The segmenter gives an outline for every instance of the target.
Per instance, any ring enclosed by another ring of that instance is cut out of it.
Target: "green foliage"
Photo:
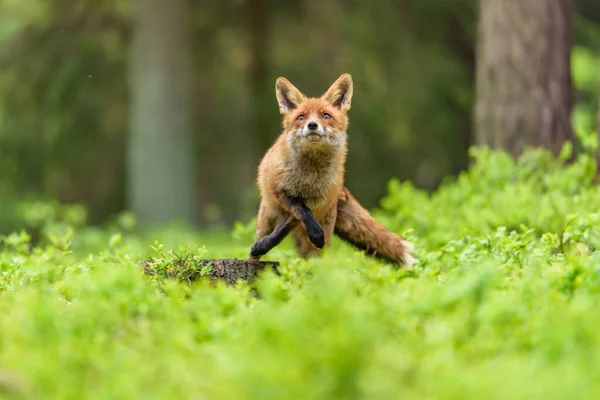
[[[460,174],[457,178],[442,185],[439,190],[431,194],[415,189],[410,182],[400,183],[397,179],[390,182],[388,195],[382,200],[382,208],[387,212],[380,217],[393,228],[412,227],[417,237],[427,237],[428,243],[434,246],[439,246],[458,236],[480,236],[490,234],[500,227],[505,227],[511,230],[533,229],[538,236],[547,231],[559,234],[569,223],[576,208],[579,218],[598,211],[598,190],[592,185],[596,175],[596,161],[594,155],[598,147],[596,135],[581,135],[580,141],[587,151],[577,154],[573,163],[565,162],[572,157],[570,143],[566,143],[559,157],[554,157],[550,151],[543,149],[532,149],[517,160],[502,152],[494,152],[486,148],[472,148],[473,164],[470,169]]]
[[[168,273],[146,278],[139,262],[149,256],[166,271],[184,259],[245,257],[252,241],[253,223],[236,226],[235,235],[212,232],[201,234],[176,226],[159,231],[135,233],[130,216],[124,214],[102,229],[87,227],[79,210],[58,213],[39,203],[24,207],[30,221],[41,221],[41,236],[35,244],[26,232],[16,232],[0,238],[0,397],[75,399],[92,398],[346,399],[353,398],[594,398],[600,395],[600,336],[596,316],[600,293],[599,190],[594,184],[595,166],[591,153],[577,155],[571,164],[569,145],[558,159],[543,151],[529,151],[516,162],[503,153],[473,148],[473,167],[431,195],[395,181],[377,215],[388,226],[415,241],[419,263],[409,271],[380,263],[336,240],[321,259],[298,260],[288,240],[268,255],[283,262],[278,275],[266,270],[252,288],[243,282],[235,286],[167,278]]]
[[[166,251],[166,255],[163,249],[164,245],[157,242],[151,247],[155,254],[148,258],[147,263],[148,267],[146,272],[150,275],[162,278],[172,278],[181,281],[187,281],[191,282],[196,276],[203,277],[210,276],[212,270],[210,265],[201,265],[201,261],[206,252],[205,248],[200,249],[190,246],[178,246],[177,251],[171,249]],[[116,237],[120,238],[120,235]]]

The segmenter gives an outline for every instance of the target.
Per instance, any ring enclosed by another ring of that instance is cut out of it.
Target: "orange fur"
[[[411,265],[411,245],[399,236],[387,231],[352,197],[344,186],[344,169],[347,151],[347,131],[349,122],[347,112],[350,108],[353,91],[353,83],[350,74],[343,74],[333,84],[324,95],[318,98],[307,98],[285,78],[279,78],[276,83],[276,94],[283,117],[281,134],[259,163],[257,182],[262,197],[257,219],[256,237],[257,241],[271,234],[279,224],[291,215],[302,221],[304,211],[294,206],[288,199],[297,199],[308,207],[320,225],[325,245],[329,246],[334,233],[370,254],[398,264]],[[300,255],[304,257],[321,252],[309,239],[304,222],[294,226],[292,232]]]
[[[388,231],[371,216],[369,212],[360,205],[346,188],[340,194],[337,209],[337,217],[335,225],[335,233],[344,240],[354,245],[368,254],[373,256],[377,256],[389,262],[403,264],[409,266],[413,264],[414,260],[410,253],[413,249],[413,245],[400,236]]]

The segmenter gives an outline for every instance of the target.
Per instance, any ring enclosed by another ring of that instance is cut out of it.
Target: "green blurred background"
[[[390,178],[413,181],[416,187],[432,190],[468,166],[468,149],[473,143],[473,112],[476,54],[477,2],[473,0],[318,0],[219,0],[172,0],[182,19],[160,17],[166,12],[157,7],[148,18],[156,22],[146,37],[142,54],[133,52],[137,14],[133,0],[0,0],[0,233],[15,229],[24,224],[16,206],[27,199],[82,204],[87,209],[90,223],[101,223],[129,208],[128,154],[145,154],[146,141],[130,141],[133,92],[144,83],[144,58],[185,36],[177,50],[189,57],[191,70],[185,104],[171,104],[174,113],[186,107],[192,119],[186,128],[193,153],[181,193],[193,193],[192,210],[182,213],[191,217],[184,221],[201,227],[230,226],[234,221],[252,219],[259,203],[254,174],[260,158],[280,132],[280,118],[273,88],[276,77],[285,76],[307,95],[318,96],[342,73],[351,73],[355,82],[346,185],[367,208],[375,207],[387,191]],[[600,3],[596,0],[575,0],[574,5],[574,37],[572,60],[576,105],[572,117],[576,130],[595,130],[599,83]],[[147,202],[168,202],[181,194],[170,193],[159,199],[147,198]],[[149,168],[145,180],[160,179]]]

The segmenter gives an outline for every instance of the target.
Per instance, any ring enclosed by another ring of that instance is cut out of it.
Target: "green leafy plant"
[[[190,279],[191,274],[210,275],[210,268],[201,260],[246,255],[253,238],[253,221],[239,225],[232,232],[197,232],[179,225],[136,234],[133,215],[100,229],[83,224],[81,218],[63,218],[43,206],[27,215],[52,215],[47,218],[33,218],[49,236],[35,242],[25,230],[0,236],[0,393],[29,398],[221,398],[225,399],[438,398],[594,398],[599,396],[600,342],[596,309],[600,298],[600,192],[595,184],[594,141],[590,139],[584,153],[573,154],[568,144],[558,158],[543,150],[529,150],[516,161],[502,152],[473,148],[471,168],[430,195],[407,184],[393,180],[376,218],[415,243],[418,262],[412,270],[400,269],[369,257],[338,240],[319,259],[299,260],[289,237],[269,255],[282,263],[277,274],[266,269],[251,286],[243,282],[233,285]],[[148,279],[139,261],[152,260],[154,278]]]

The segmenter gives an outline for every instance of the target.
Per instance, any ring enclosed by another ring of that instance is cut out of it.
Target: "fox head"
[[[280,111],[283,116],[282,124],[288,143],[293,149],[310,150],[343,148],[346,144],[346,132],[349,124],[347,112],[350,108],[353,91],[353,84],[352,77],[348,74],[342,74],[320,98],[309,98],[304,95],[285,78],[281,77],[276,80],[276,95]]]

